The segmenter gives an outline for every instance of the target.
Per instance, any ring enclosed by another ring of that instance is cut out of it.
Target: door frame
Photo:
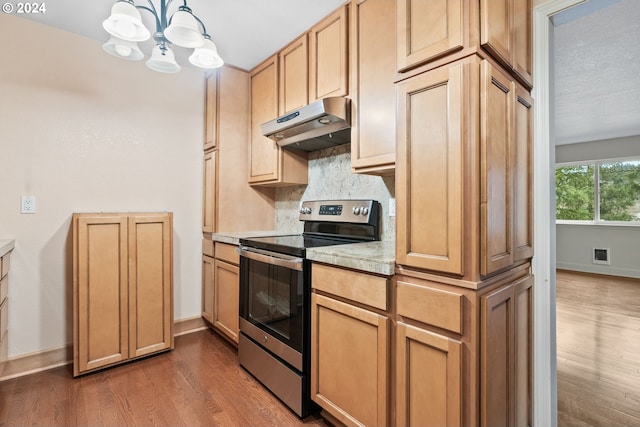
[[[535,253],[532,263],[532,269],[535,276],[534,307],[534,426],[557,427],[557,376],[555,287],[556,251],[555,206],[555,148],[553,132],[553,105],[551,97],[553,86],[550,72],[552,64],[550,56],[552,46],[553,26],[549,18],[560,12],[588,0],[538,0],[538,4],[533,10],[533,54],[534,78],[533,97],[535,101],[534,122],[534,231]]]

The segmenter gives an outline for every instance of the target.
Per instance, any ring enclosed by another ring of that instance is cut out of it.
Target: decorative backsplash
[[[381,203],[381,240],[392,242],[395,238],[395,217],[389,217],[389,199],[395,198],[395,177],[382,177],[351,173],[351,148],[350,144],[339,146],[309,153],[308,174],[308,185],[276,188],[276,229],[280,231],[302,232],[304,226],[299,219],[299,208],[302,201],[309,200],[340,199],[372,199]]]

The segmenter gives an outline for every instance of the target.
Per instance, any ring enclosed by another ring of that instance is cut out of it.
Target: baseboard
[[[562,262],[557,262],[556,267],[557,269],[573,271],[596,274],[634,278],[640,278],[640,270],[623,269],[609,266],[598,265],[582,264]]]
[[[50,349],[10,358],[5,363],[0,382],[6,380],[39,372],[70,364],[73,362],[73,346],[70,344],[62,348]],[[174,322],[174,336],[182,335],[208,328],[201,316],[196,316],[191,318],[181,319]]]

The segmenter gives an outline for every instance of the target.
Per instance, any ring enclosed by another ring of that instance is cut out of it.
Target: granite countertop
[[[0,239],[0,257],[3,256],[10,251],[14,249],[15,245],[15,240],[11,239]]]
[[[212,239],[214,242],[218,242],[236,245],[239,245],[239,239],[246,238],[254,237],[275,236],[287,235],[292,234],[296,234],[295,232],[287,231],[265,230],[260,231],[253,231],[231,232],[218,232],[212,234]]]
[[[379,241],[375,242],[359,243],[329,246],[307,249],[306,253],[308,259],[337,266],[355,269],[367,272],[381,274],[389,276],[393,275],[395,270],[395,246],[394,242]]]

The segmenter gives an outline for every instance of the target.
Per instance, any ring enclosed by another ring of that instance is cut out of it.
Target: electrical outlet
[[[396,215],[396,199],[394,198],[390,198],[389,201],[389,216],[391,217],[395,217]]]
[[[35,196],[22,196],[21,199],[21,213],[24,214],[35,214],[36,212],[36,200]]]

